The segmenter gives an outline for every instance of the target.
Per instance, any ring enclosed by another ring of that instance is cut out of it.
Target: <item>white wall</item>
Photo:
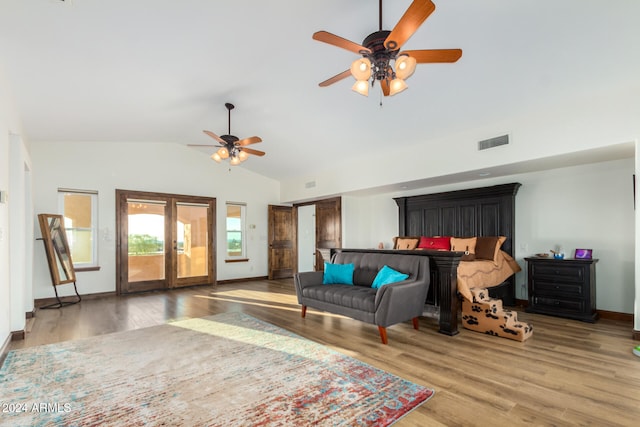
[[[333,170],[315,171],[313,175],[299,177],[282,182],[282,201],[294,202],[319,198],[403,182],[408,182],[544,158],[633,142],[640,134],[640,86],[602,93],[585,93],[582,99],[558,99],[557,103],[537,111],[528,111],[525,115],[505,117],[499,122],[487,123],[480,127],[464,129],[440,139],[426,140],[419,130],[421,126],[429,127],[428,117],[421,123],[415,124],[415,136],[413,140],[389,141],[389,149],[384,151],[362,150],[357,159],[352,158],[336,159]],[[510,144],[497,149],[477,151],[477,141],[505,134],[510,134]],[[304,183],[315,181],[316,187],[307,188]]]
[[[298,252],[298,271],[303,272],[314,271],[316,260],[315,252],[316,250],[316,207],[313,203],[309,205],[299,206],[297,209],[297,217],[298,227],[297,236],[298,240],[297,244]]]
[[[634,331],[640,331],[640,251],[636,250],[634,260],[635,286],[634,321]],[[635,146],[635,159],[636,181],[640,176],[640,141],[636,141]],[[635,233],[635,248],[640,248],[640,227],[636,226]],[[640,191],[639,186],[637,183],[635,188],[636,206],[640,201]],[[640,225],[640,209],[636,207],[635,212],[635,223]]]
[[[24,330],[26,322],[25,314],[32,306],[28,299],[31,292],[27,285],[30,254],[28,252],[32,246],[33,235],[29,233],[29,227],[24,227],[25,214],[22,209],[30,205],[24,201],[27,196],[21,192],[31,184],[23,181],[24,175],[17,172],[24,169],[24,165],[29,163],[29,157],[25,143],[19,136],[21,132],[21,122],[6,78],[0,66],[0,191],[7,193],[7,201],[0,204],[0,349],[9,340],[11,331]],[[20,254],[12,254],[12,250],[18,246]],[[13,164],[16,160],[19,164]]]
[[[596,265],[597,287],[597,309],[633,313],[634,288],[635,226],[635,215],[633,203],[634,158],[616,161],[549,171],[517,177],[523,185],[516,199],[517,221],[517,253],[518,257],[554,249],[556,245],[561,245],[570,257],[575,248],[592,248],[599,261]],[[518,283],[526,283],[525,273],[520,273]]]
[[[33,311],[32,285],[33,253],[34,242],[32,220],[33,216],[31,180],[31,170],[30,157],[20,136],[12,133],[9,137],[10,168],[9,173],[10,181],[9,192],[10,196],[9,210],[11,234],[9,249],[11,301],[12,312],[11,317],[11,331],[19,331],[25,328],[26,317],[24,313]]]
[[[99,257],[100,271],[77,273],[77,284],[80,294],[85,294],[115,291],[115,189],[121,189],[215,197],[217,201],[217,280],[267,276],[267,228],[268,204],[277,204],[279,200],[279,186],[277,182],[237,167],[216,163],[203,153],[179,144],[74,142],[64,143],[37,142],[32,145],[34,200],[35,213],[58,213],[57,188],[65,188],[95,190],[99,191]],[[256,227],[247,229],[248,238],[247,253],[250,261],[245,263],[224,263],[226,201],[247,202],[246,221]],[[35,251],[34,274],[34,299],[54,296],[49,276],[44,248],[37,246]],[[73,286],[59,286],[60,295],[73,295]],[[37,228],[36,235],[41,236],[34,218]],[[247,161],[260,161],[252,158]]]
[[[7,203],[0,203],[0,349],[9,336],[11,329],[11,313],[12,313],[10,288],[9,259],[9,242],[8,238],[9,228],[9,207]],[[0,115],[0,191],[8,191],[9,187],[9,129],[6,123],[3,121],[4,117]],[[0,99],[4,98],[0,94]]]
[[[526,271],[524,257],[540,252],[546,252],[561,244],[570,256],[575,248],[592,248],[594,255],[600,261],[596,264],[597,286],[597,309],[633,314],[635,289],[634,275],[635,265],[635,214],[633,204],[633,190],[634,158],[627,159],[510,176],[498,179],[488,179],[454,185],[427,188],[404,193],[394,193],[365,197],[349,197],[347,203],[343,203],[343,216],[346,220],[349,231],[343,242],[345,247],[376,247],[379,242],[384,242],[386,248],[391,247],[392,239],[398,232],[398,209],[392,197],[432,193],[520,181],[522,185],[516,197],[516,259],[523,269],[517,276],[517,298],[526,299],[526,292],[521,285],[526,283]],[[367,229],[360,227],[358,235],[353,234],[357,227],[349,228],[350,224],[368,224]]]

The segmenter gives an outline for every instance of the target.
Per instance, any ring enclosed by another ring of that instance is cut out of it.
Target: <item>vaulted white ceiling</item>
[[[378,2],[374,0],[325,1],[257,0],[216,1],[212,0],[0,0],[0,65],[11,85],[27,138],[32,141],[131,141],[206,144],[215,142],[201,132],[228,133],[226,102],[234,103],[230,132],[241,138],[258,135],[265,141],[253,147],[268,152],[264,158],[251,157],[242,167],[279,180],[327,167],[337,154],[357,157],[367,150],[380,152],[400,144],[429,143],[450,133],[542,109],[562,98],[579,98],[586,90],[595,93],[638,87],[640,68],[639,30],[640,2],[633,0],[596,1],[592,0],[434,0],[436,10],[405,45],[405,49],[463,48],[463,57],[455,64],[421,64],[408,82],[409,90],[383,100],[376,86],[367,99],[351,91],[352,78],[322,89],[318,83],[348,68],[357,55],[313,40],[312,33],[323,29],[359,43],[378,28]],[[391,30],[407,8],[411,0],[386,0],[383,9],[383,28]]]

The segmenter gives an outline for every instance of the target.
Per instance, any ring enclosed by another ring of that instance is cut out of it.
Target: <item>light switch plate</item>
[[[0,191],[0,203],[4,203],[3,204],[7,202],[7,191]]]

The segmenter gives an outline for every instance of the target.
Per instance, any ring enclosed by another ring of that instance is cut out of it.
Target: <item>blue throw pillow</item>
[[[384,265],[377,274],[371,286],[372,288],[377,289],[384,285],[385,285],[402,281],[408,278],[409,275],[394,270],[386,265]]]
[[[353,285],[354,264],[332,264],[325,261],[324,266],[325,269],[323,279],[323,284],[340,284]]]

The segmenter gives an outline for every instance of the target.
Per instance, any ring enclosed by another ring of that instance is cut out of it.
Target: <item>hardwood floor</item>
[[[420,330],[414,330],[410,322],[388,328],[389,345],[381,345],[376,326],[310,309],[302,320],[291,279],[271,281],[251,281],[211,287],[201,287],[97,299],[84,299],[80,304],[57,310],[39,310],[29,322],[25,340],[12,342],[10,348],[14,349],[157,325],[169,321],[230,311],[241,311],[284,328],[404,378],[436,390],[434,397],[398,422],[397,426],[503,426],[526,425],[571,426],[577,425],[614,426],[640,426],[640,359],[632,354],[632,348],[639,343],[632,340],[632,324],[602,319],[594,324],[529,313],[518,313],[519,318],[534,325],[534,337],[523,343],[462,329],[459,335],[450,337],[438,333],[436,319],[420,318]]]

